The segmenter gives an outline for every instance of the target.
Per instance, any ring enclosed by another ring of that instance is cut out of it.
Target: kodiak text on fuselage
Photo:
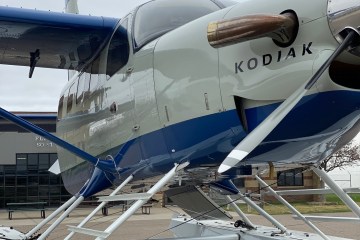
[[[280,50],[275,54],[265,54],[261,56],[252,58],[238,62],[235,62],[235,74],[240,73],[249,70],[253,70],[260,66],[265,66],[269,65],[274,62],[278,62],[287,60],[299,56],[300,52],[296,51],[294,47],[291,47],[288,51],[286,55],[284,55],[284,51]],[[301,56],[303,56],[307,54],[312,54],[312,52],[310,48],[312,44],[312,42],[311,42],[307,44],[303,44]]]

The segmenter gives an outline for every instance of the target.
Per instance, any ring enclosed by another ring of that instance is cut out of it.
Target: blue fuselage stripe
[[[173,167],[174,162],[190,161],[190,167],[216,166],[220,164],[227,155],[247,134],[241,124],[236,109],[192,119],[172,125],[144,135],[135,139],[120,163],[122,169],[121,176],[125,177],[136,171],[135,179],[142,179],[155,176],[166,172]],[[299,155],[298,160],[308,159],[304,157],[314,147],[322,144],[332,146],[331,148],[325,150],[327,155],[316,149],[316,154],[312,155],[311,161],[319,161],[337,148],[336,144],[345,144],[334,140],[339,138],[346,133],[355,136],[357,129],[353,127],[352,122],[356,122],[359,117],[358,111],[360,106],[360,93],[351,91],[334,91],[315,94],[304,97],[288,115],[249,156],[249,163],[263,154],[270,152],[279,159],[290,156]],[[280,103],[247,109],[245,113],[250,131],[252,130],[268,116]],[[116,154],[119,150],[119,146],[103,154]],[[288,150],[284,151],[284,145],[291,144]],[[314,143],[305,139],[312,136]],[[316,137],[324,134],[328,134],[326,138]],[[278,159],[266,159],[263,161],[277,161]],[[242,169],[235,169],[237,175]]]
[[[168,162],[176,162],[186,159],[191,161],[192,165],[215,165],[220,163],[224,158],[247,134],[241,124],[236,109],[230,111],[205,116],[178,123],[157,131],[141,136],[138,142],[141,146],[143,155],[141,159],[148,159],[150,164],[158,167],[161,173],[161,164]],[[261,147],[253,152],[257,154],[262,154],[267,151],[273,150],[278,146],[285,144],[287,140],[299,138],[304,138],[326,132],[332,125],[358,109],[360,105],[360,93],[348,91],[336,91],[332,92],[325,92],[304,97],[295,108],[270,134],[263,143],[270,141],[282,141],[282,143],[274,144],[268,147]],[[281,103],[277,103],[248,109],[247,108],[246,115],[250,132],[267,117]],[[160,142],[168,147],[157,148]],[[125,164],[130,163],[125,160]]]

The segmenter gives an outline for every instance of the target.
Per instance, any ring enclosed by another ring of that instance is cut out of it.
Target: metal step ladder
[[[68,229],[71,233],[64,239],[70,239],[74,233],[78,233],[96,237],[97,240],[101,240],[106,239],[123,223],[129,218],[159,191],[175,176],[178,171],[184,168],[188,165],[188,162],[181,164],[177,164],[162,178],[150,189],[145,193],[132,194],[116,195],[115,191],[109,196],[98,198],[102,203],[85,219],[77,226],[68,226]],[[87,228],[83,227],[88,220],[96,213],[95,210],[100,210],[107,202],[112,201],[118,201],[120,200],[136,200],[136,202],[129,208],[115,221],[104,231],[100,231]]]

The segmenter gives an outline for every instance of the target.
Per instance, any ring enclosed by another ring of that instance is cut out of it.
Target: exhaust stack
[[[223,47],[242,42],[263,37],[269,37],[273,39],[275,43],[281,46],[288,46],[295,40],[298,29],[298,23],[297,16],[291,12],[287,12],[279,15],[252,15],[244,16],[227,20],[222,20],[210,23],[208,26],[207,36],[210,45],[215,48]]]

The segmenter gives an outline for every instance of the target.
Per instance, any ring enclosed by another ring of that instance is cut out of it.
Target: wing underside
[[[70,14],[4,7],[0,7],[0,64],[16,65],[34,67],[38,67],[81,70],[84,65],[94,57],[110,38],[116,26],[118,19]]]

